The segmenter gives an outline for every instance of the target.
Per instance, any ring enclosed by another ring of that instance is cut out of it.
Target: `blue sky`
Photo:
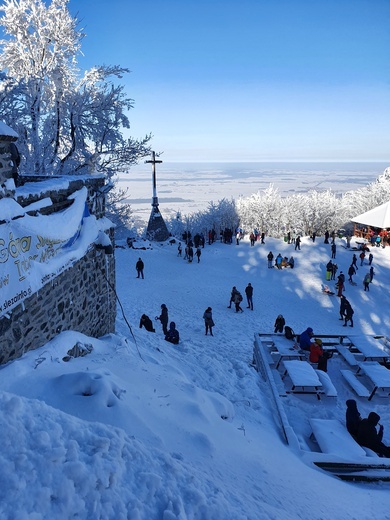
[[[82,49],[85,56],[78,61],[83,69],[96,64],[119,64],[133,71],[124,80],[128,94],[136,103],[130,114],[132,136],[140,137],[149,132],[153,134],[153,149],[164,154],[164,161],[221,161],[320,160],[390,161],[390,0],[110,0],[70,0],[69,8],[73,14],[77,13],[86,34]]]

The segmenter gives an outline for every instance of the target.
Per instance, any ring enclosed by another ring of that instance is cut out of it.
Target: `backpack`
[[[243,299],[242,295],[240,294],[242,293],[238,293],[238,300],[240,303]]]
[[[285,336],[287,339],[294,340],[295,336],[295,334],[292,328],[288,326],[285,326],[284,330],[285,332]]]

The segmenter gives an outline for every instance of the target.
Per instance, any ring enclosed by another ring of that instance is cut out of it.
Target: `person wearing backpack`
[[[363,282],[364,286],[364,291],[369,291],[369,285],[371,281],[371,277],[370,273],[367,273],[364,278]]]

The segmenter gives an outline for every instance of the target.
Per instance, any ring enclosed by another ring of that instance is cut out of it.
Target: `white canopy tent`
[[[390,201],[385,203],[364,213],[352,218],[352,222],[363,225],[382,229],[386,228],[390,228]]]

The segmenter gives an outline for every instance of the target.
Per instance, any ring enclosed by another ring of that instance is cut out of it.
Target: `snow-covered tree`
[[[0,40],[0,67],[3,71],[0,77],[0,118],[19,133],[18,146],[22,156],[20,170],[27,173],[52,174],[85,173],[97,170],[111,175],[116,171],[125,169],[150,153],[149,143],[150,135],[138,140],[124,138],[122,131],[130,126],[126,112],[132,108],[134,102],[126,96],[123,86],[116,84],[128,70],[119,66],[98,66],[81,75],[77,65],[77,59],[81,51],[81,42],[84,35],[78,28],[78,20],[70,15],[67,7],[70,0],[54,0],[48,5],[41,0],[4,0],[0,8],[3,15],[0,19],[0,26],[3,30],[4,38]]]

